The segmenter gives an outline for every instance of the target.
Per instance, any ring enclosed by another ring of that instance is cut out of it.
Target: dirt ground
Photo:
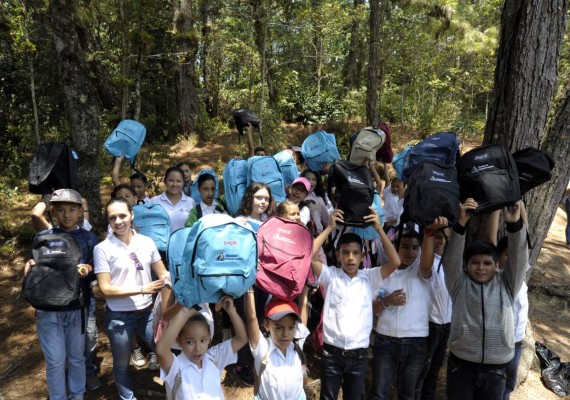
[[[34,310],[21,296],[21,285],[23,277],[23,265],[29,254],[28,245],[22,245],[14,238],[6,237],[4,242],[0,242],[0,312],[0,400],[33,399],[47,399],[44,362],[34,325]],[[564,246],[564,229],[566,225],[566,214],[559,208],[543,248],[529,285],[530,319],[534,329],[534,339],[544,343],[558,354],[563,361],[570,361],[570,299],[546,294],[542,287],[554,282],[570,288],[570,250]],[[196,171],[207,165],[216,169],[221,161],[226,162],[233,154],[237,146],[237,135],[230,134],[218,138],[207,146],[195,145],[183,142],[165,149],[166,158],[157,162],[163,165],[171,165],[181,160],[190,158],[197,163]],[[103,323],[104,299],[98,294],[98,318],[99,336],[97,361],[100,367],[99,377],[104,385],[99,390],[86,393],[86,400],[104,399],[108,400],[119,399],[112,375],[112,359],[109,342],[102,329]],[[138,400],[166,399],[157,372],[131,367],[131,376]],[[510,398],[514,400],[560,399],[548,389],[541,383],[540,372],[535,364],[527,379]],[[3,208],[3,217],[14,227],[30,224],[28,213],[37,198],[30,195],[22,195],[24,200],[13,206]],[[227,372],[222,383],[227,399],[244,400],[253,398],[253,389],[242,387],[231,372]],[[308,351],[310,378],[318,378],[319,370],[318,358]],[[412,136],[396,131],[394,136],[399,149]],[[302,128],[296,126],[294,144],[301,143],[303,132]],[[445,378],[443,372],[440,377],[440,391],[439,398],[444,399]],[[468,139],[466,148],[477,146],[478,138]],[[102,193],[108,193],[109,184],[105,185]],[[311,386],[319,385],[317,380]]]

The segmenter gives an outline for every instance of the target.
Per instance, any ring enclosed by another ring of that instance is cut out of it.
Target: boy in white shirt
[[[370,333],[372,329],[372,287],[390,275],[400,263],[398,254],[381,227],[378,214],[370,207],[371,213],[363,219],[372,224],[379,235],[387,255],[387,262],[380,267],[362,270],[363,250],[362,238],[353,233],[344,233],[337,242],[337,259],[340,260],[341,268],[329,267],[323,264],[318,258],[318,252],[330,233],[335,229],[337,223],[343,223],[343,211],[336,209],[331,215],[329,225],[315,240],[313,244],[312,271],[318,278],[317,282],[325,289],[325,303],[323,309],[323,347],[321,367],[321,400],[336,400],[342,383],[343,399],[360,399],[363,393],[368,366],[368,350]]]
[[[414,231],[404,232],[398,240],[397,246],[401,264],[391,276],[377,282],[373,289],[380,290],[379,299],[375,300],[374,310],[381,313],[374,333],[375,339],[373,350],[374,380],[370,400],[387,400],[394,378],[397,377],[398,399],[414,400],[416,387],[425,363],[427,340],[429,332],[428,321],[432,267],[434,260],[434,246],[433,231],[448,225],[447,219],[439,216],[433,223],[424,229],[423,239]],[[420,242],[422,247],[421,255],[419,254]]]

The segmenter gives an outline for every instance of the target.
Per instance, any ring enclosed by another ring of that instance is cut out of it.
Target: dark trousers
[[[503,394],[503,400],[509,400],[511,394],[514,390],[516,386],[518,369],[519,363],[521,358],[522,350],[522,341],[518,341],[520,342],[515,343],[515,354],[513,358],[506,368],[506,379],[505,390]]]
[[[320,400],[337,400],[340,387],[342,384],[343,394],[343,399],[350,400],[360,400],[364,394],[365,380],[368,368],[367,349],[361,349],[350,356],[344,356],[335,352],[330,351],[330,349],[324,348],[322,353],[321,364],[321,389]]]
[[[505,366],[484,365],[473,365],[459,359],[450,353],[448,360],[447,381],[447,390],[448,400],[502,400],[504,391],[506,379]]]
[[[398,338],[375,334],[375,338],[373,350],[373,387],[370,395],[369,400],[388,400],[390,389],[395,377],[397,381],[398,400],[413,400],[415,396],[417,384],[425,364],[427,341],[427,337],[405,338]]]
[[[416,389],[416,400],[435,400],[437,382],[440,370],[444,362],[447,349],[447,343],[450,332],[450,324],[437,324],[429,322],[429,334],[427,344],[426,358],[424,368]]]

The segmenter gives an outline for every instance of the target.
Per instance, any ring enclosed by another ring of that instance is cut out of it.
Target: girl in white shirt
[[[264,183],[252,182],[245,192],[239,210],[239,215],[236,219],[245,223],[249,223],[256,232],[262,222],[268,218],[268,214],[272,211],[270,208],[274,201],[271,194],[271,189]]]
[[[167,169],[164,178],[164,183],[167,189],[161,195],[153,197],[151,200],[152,203],[160,204],[166,211],[169,215],[170,219],[170,232],[183,228],[190,212],[194,208],[195,204],[194,200],[190,197],[186,196],[182,191],[184,183],[184,173],[179,167],[171,167]]]
[[[310,182],[311,186],[309,193],[303,202],[310,210],[312,221],[314,222],[317,235],[321,233],[328,224],[329,219],[329,215],[327,203],[328,199],[326,195],[320,173],[310,170],[305,170],[300,174]]]
[[[170,322],[157,346],[157,351],[161,372],[161,377],[165,383],[168,400],[174,400],[195,399],[199,398],[224,399],[221,383],[221,374],[226,366],[236,362],[236,352],[247,343],[247,334],[244,323],[237,313],[232,300],[229,296],[225,296],[221,301],[223,307],[230,317],[235,329],[235,336],[209,349],[211,341],[210,328],[206,319],[199,312],[201,307],[197,305],[191,308],[184,307]],[[169,347],[175,339],[182,349],[182,353],[175,357]]]

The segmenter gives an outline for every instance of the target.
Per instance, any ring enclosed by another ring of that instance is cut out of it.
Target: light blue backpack
[[[126,159],[134,166],[136,157],[144,141],[146,134],[146,129],[144,125],[139,122],[132,120],[126,119],[121,121],[112,133],[108,136],[103,145],[106,150],[112,155],[118,157],[124,154]]]
[[[195,201],[196,205],[201,203],[201,197],[198,188],[198,181],[200,176],[204,174],[209,174],[213,176],[215,181],[215,194],[214,196],[217,200],[219,191],[219,181],[216,172],[210,169],[202,169],[199,173],[194,180],[191,186],[191,198]]]
[[[247,160],[238,160],[232,159],[224,166],[223,174],[224,195],[228,212],[233,216],[237,216],[241,202],[247,187]]]
[[[169,267],[176,299],[181,304],[188,307],[201,303],[218,303],[223,296],[227,295],[236,298],[244,294],[255,282],[258,258],[256,237],[252,229],[239,223],[230,216],[221,214],[211,214],[204,216],[190,228],[183,228],[174,232],[170,237],[168,248]]]
[[[325,132],[324,130],[320,130],[311,134],[303,141],[301,151],[306,164],[313,171],[322,171],[321,164],[324,163],[330,163],[341,158],[336,144],[336,138],[334,134]]]
[[[397,153],[393,156],[392,163],[396,173],[398,179],[402,180],[403,172],[407,162],[408,156],[412,148],[412,146],[408,144],[402,151]]]
[[[289,150],[283,150],[273,156],[277,161],[282,173],[284,183],[286,186],[290,186],[294,180],[300,176],[299,170],[291,153]]]
[[[365,228],[352,227],[352,232],[356,233],[364,240],[372,240],[379,236],[379,235],[372,225]],[[382,207],[381,202],[380,196],[375,189],[374,193],[372,206],[378,214],[380,218],[380,224],[383,225],[384,221],[384,215]]]
[[[253,182],[258,182],[267,184],[271,190],[272,196],[278,204],[286,199],[283,175],[276,159],[270,156],[255,156],[249,158],[247,161],[248,165],[247,182],[247,187]]]
[[[159,204],[147,202],[147,203],[135,205],[133,208],[134,216],[133,225],[137,227],[140,234],[150,237],[156,245],[159,251],[166,251],[170,233],[170,219],[168,214],[164,208]]]

